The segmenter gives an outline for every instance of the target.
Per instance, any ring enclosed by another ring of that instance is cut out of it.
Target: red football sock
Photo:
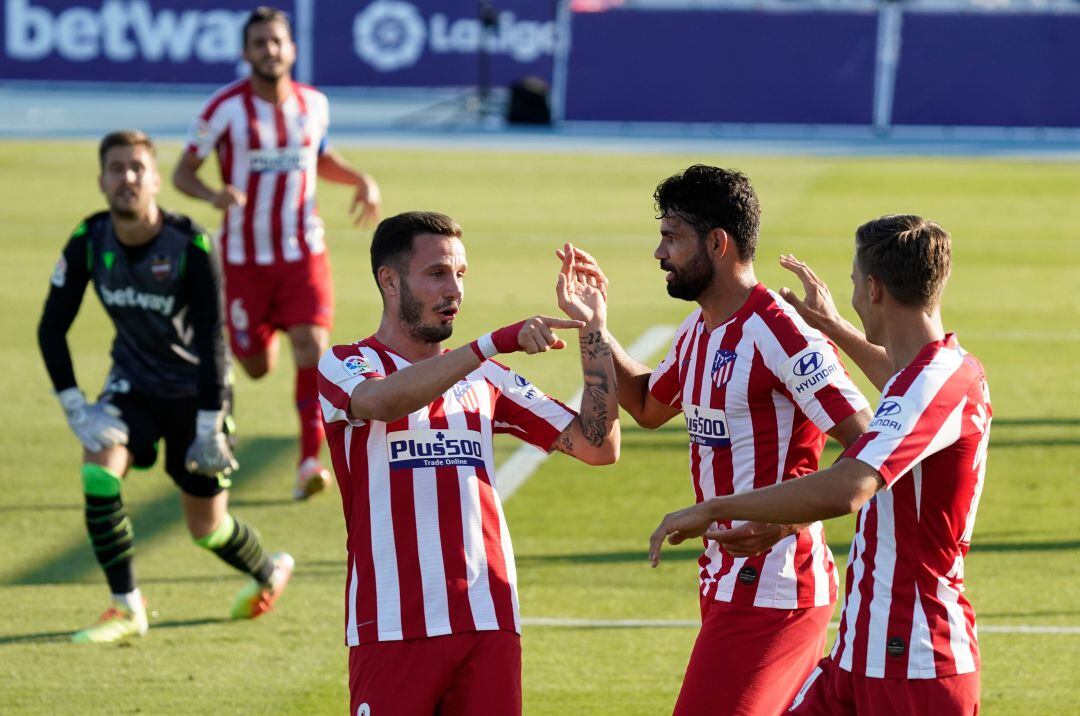
[[[310,457],[318,457],[324,440],[324,431],[318,395],[317,374],[317,367],[297,368],[295,388],[296,405],[300,421],[300,462]]]

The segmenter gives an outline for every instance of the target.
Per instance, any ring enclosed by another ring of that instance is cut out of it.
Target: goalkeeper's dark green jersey
[[[108,211],[91,216],[77,226],[56,265],[39,330],[39,342],[54,388],[58,391],[77,385],[65,335],[78,312],[87,283],[91,283],[116,329],[111,353],[113,364],[106,390],[132,390],[154,397],[170,398],[198,396],[200,409],[220,409],[223,394],[225,365],[220,268],[205,232],[187,217],[163,211],[163,224],[160,233],[148,243],[134,247],[124,245],[117,238]]]

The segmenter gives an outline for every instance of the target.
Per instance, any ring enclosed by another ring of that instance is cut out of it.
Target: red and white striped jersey
[[[493,433],[509,433],[547,452],[576,413],[503,365],[488,360],[429,405],[392,423],[356,420],[347,415],[352,391],[364,380],[391,374],[412,364],[372,337],[353,344],[332,347],[320,360],[318,382],[327,439],[342,499],[348,534],[346,642],[351,645],[487,630],[521,630],[512,544],[497,489],[492,442]]]
[[[312,87],[293,82],[293,92],[281,104],[274,104],[256,96],[248,79],[242,79],[221,89],[210,98],[190,130],[186,151],[204,159],[212,150],[216,151],[223,182],[247,193],[246,206],[232,206],[226,211],[220,234],[220,243],[225,262],[234,265],[267,265],[299,261],[309,254],[325,252],[323,224],[316,211],[315,196],[318,158],[325,150],[329,116],[327,97]]]
[[[963,594],[964,557],[969,549],[977,508],[984,483],[991,411],[988,387],[981,363],[958,345],[953,333],[926,346],[912,362],[890,380],[868,431],[843,454],[872,466],[885,480],[887,489],[878,492],[858,513],[857,529],[848,560],[845,604],[833,655],[842,669],[872,677],[899,678],[937,678],[977,671],[980,665],[973,608]]]
[[[690,472],[697,502],[771,485],[816,471],[828,429],[869,406],[848,375],[833,345],[817,331],[809,327],[781,297],[758,283],[744,305],[725,323],[708,332],[700,309],[694,311],[680,326],[667,356],[650,377],[650,391],[659,401],[682,409],[689,437]],[[835,602],[837,587],[835,568],[821,522],[817,522],[778,543],[768,552],[752,558],[734,558],[714,541],[707,541],[699,562],[702,596],[736,604],[789,609],[827,605]]]

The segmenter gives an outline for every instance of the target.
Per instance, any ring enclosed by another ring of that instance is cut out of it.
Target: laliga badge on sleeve
[[[356,355],[346,357],[342,362],[343,367],[347,373],[352,376],[356,376],[365,373],[373,372],[372,365],[362,356]]]

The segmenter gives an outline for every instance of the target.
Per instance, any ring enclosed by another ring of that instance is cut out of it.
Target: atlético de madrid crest
[[[722,349],[718,349],[714,357],[711,371],[714,384],[717,388],[721,388],[729,382],[733,374],[737,354],[733,351]]]

